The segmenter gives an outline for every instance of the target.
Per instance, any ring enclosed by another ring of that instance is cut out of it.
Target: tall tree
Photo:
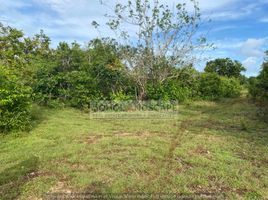
[[[240,62],[235,60],[236,61],[234,61],[229,58],[219,58],[221,59],[217,59],[210,61],[206,64],[205,71],[205,72],[212,73],[217,73],[218,75],[230,77],[235,77],[237,78],[241,76],[241,72],[245,71],[246,70]]]
[[[107,15],[109,18],[108,26],[116,33],[123,47],[121,53],[123,61],[129,69],[130,74],[134,79],[138,88],[138,97],[141,101],[146,95],[146,84],[151,77],[158,82],[162,82],[177,75],[174,72],[174,67],[181,67],[190,63],[194,60],[194,51],[207,46],[206,41],[204,37],[198,37],[198,39],[194,40],[201,19],[198,4],[195,0],[191,0],[193,7],[193,11],[188,11],[185,3],[179,3],[173,8],[163,4],[158,0],[151,1],[147,0],[137,0],[133,1],[129,0],[126,4],[118,3],[115,7],[113,15]],[[92,24],[97,27],[99,23],[93,22]],[[131,30],[135,30],[133,35]]]

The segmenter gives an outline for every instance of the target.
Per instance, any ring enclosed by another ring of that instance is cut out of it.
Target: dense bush
[[[222,77],[214,73],[203,73],[200,77],[200,83],[199,87],[201,97],[205,99],[214,100],[221,98],[234,97],[236,97],[240,95],[241,89],[242,89],[240,85],[239,80],[232,78]]]
[[[142,72],[135,71],[131,66],[127,67],[126,62],[122,57],[122,53],[127,47],[121,46],[114,40],[108,38],[96,39],[89,42],[87,46],[82,47],[76,42],[69,44],[61,41],[56,49],[50,48],[50,39],[42,31],[32,38],[25,38],[23,32],[0,24],[0,36],[1,42],[0,53],[0,64],[7,68],[1,67],[0,93],[0,112],[1,116],[0,129],[5,131],[13,129],[25,128],[29,122],[29,111],[30,97],[36,104],[54,107],[71,106],[77,108],[88,109],[94,101],[102,100],[116,104],[136,100],[147,100],[148,105],[142,105],[147,109],[157,109],[163,107],[171,101],[180,102],[201,98],[212,100],[224,97],[237,97],[240,92],[239,78],[241,83],[247,80],[240,74],[244,69],[240,63],[234,62],[229,59],[211,61],[205,69],[216,73],[200,73],[191,65],[180,68],[166,64],[167,58],[160,58],[161,62],[149,69]],[[262,73],[251,86],[251,96],[267,98],[267,70],[265,67]],[[135,47],[132,52],[135,53]]]
[[[249,79],[249,92],[250,94],[256,102],[256,103],[258,107],[258,111],[257,113],[260,118],[266,122],[268,122],[268,62],[264,62],[262,66],[262,69],[259,76],[257,77],[253,77]]]
[[[35,79],[36,80],[33,85],[34,93],[34,100],[41,104],[48,106],[57,107],[62,104],[69,105],[74,107],[81,108],[87,106],[90,102],[90,100],[94,99],[100,96],[93,78],[87,73],[83,71],[75,71],[63,73],[64,72],[55,72],[55,70],[40,69],[37,73]]]
[[[199,89],[200,79],[200,75],[201,73],[196,70],[193,66],[188,66],[190,67],[181,68],[183,69],[178,69],[179,73],[178,80],[179,80],[179,84],[183,87],[184,87],[188,88],[191,92],[191,94],[190,98],[193,99],[198,98],[198,97],[200,93]]]
[[[184,102],[184,101],[197,98],[199,93],[199,73],[191,66],[188,67],[182,68],[181,69],[177,69],[175,77],[166,81],[162,83],[154,84],[151,81],[147,86],[147,91],[148,99],[159,100],[174,100],[180,102]]]
[[[179,102],[183,102],[192,98],[192,93],[191,88],[184,86],[178,81],[169,81],[165,86],[165,91],[167,91],[168,96],[168,100],[174,100]]]
[[[241,94],[242,86],[241,88],[240,82],[239,80],[235,78],[231,78],[221,77],[220,90],[220,97],[228,98],[232,98],[237,97]]]
[[[268,62],[264,62],[262,66],[262,70],[257,78],[250,78],[249,83],[249,91],[252,97],[257,100],[264,101],[268,101]]]
[[[58,104],[62,104],[78,108],[88,107],[91,100],[100,99],[107,99],[111,100],[114,96],[120,92],[127,96],[133,94],[133,86],[131,86],[131,81],[126,74],[126,70],[123,66],[119,59],[115,48],[112,41],[106,40],[95,40],[91,41],[88,48],[83,49],[76,43],[69,45],[66,43],[60,43],[54,54],[52,54],[50,59],[43,63],[36,72],[32,86],[34,90],[34,99],[40,104],[51,106],[57,106]]]
[[[161,84],[148,84],[147,87],[147,98],[153,100],[164,100],[162,101],[172,100],[182,102],[186,100],[191,98],[191,90],[188,88],[180,84],[179,81],[168,81],[168,82]]]
[[[16,76],[12,75],[11,72],[3,67],[0,67],[0,124],[0,132],[6,132],[15,129],[19,129],[21,130],[26,128],[29,126],[30,118],[29,111],[30,113],[30,88],[18,83]]]
[[[150,83],[148,84],[147,85],[147,89],[146,87],[147,93],[147,99],[158,100],[165,100],[169,98],[168,91],[167,92],[165,87],[164,84],[159,84],[161,83],[157,84]]]
[[[214,73],[203,73],[200,77],[200,82],[199,89],[201,97],[205,99],[218,99],[220,96],[220,85],[221,81],[220,76]]]

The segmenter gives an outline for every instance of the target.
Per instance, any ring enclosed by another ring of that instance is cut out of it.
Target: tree
[[[110,40],[109,38],[104,38],[102,39],[97,39],[93,40],[89,43],[88,50],[89,59],[91,67],[91,74],[95,77],[95,81],[97,84],[99,89],[104,97],[110,98],[110,95],[115,94],[123,90],[126,92],[131,89],[130,83],[131,81],[127,74],[127,70],[120,60],[119,50],[117,44],[114,40]]]
[[[115,7],[113,15],[106,15],[110,18],[108,25],[117,35],[121,44],[121,50],[122,60],[129,69],[130,74],[135,81],[138,91],[138,99],[141,100],[146,97],[146,84],[152,78],[156,83],[163,82],[168,79],[177,76],[174,72],[174,68],[183,66],[193,62],[194,58],[194,51],[207,46],[206,41],[204,37],[199,37],[195,42],[194,37],[198,29],[200,20],[200,12],[197,1],[191,0],[193,6],[193,12],[188,12],[186,3],[178,3],[173,9],[166,5],[160,3],[159,0],[155,0],[152,2],[148,0],[135,0],[134,2],[130,0],[125,4],[118,3]],[[95,21],[91,24],[97,27],[98,23]],[[135,34],[131,34],[130,28],[135,30]]]
[[[240,96],[241,88],[239,81],[235,78],[230,78],[222,76],[220,76],[215,73],[202,73],[200,78],[200,82],[199,89],[201,97],[205,99],[214,100],[222,98],[231,98]]]
[[[205,71],[205,72],[212,73],[216,73],[221,76],[233,77],[238,78],[241,76],[241,72],[245,71],[246,70],[239,61],[234,61],[229,58],[224,58],[220,59],[217,59],[210,61],[206,64]]]
[[[31,100],[30,96],[31,92],[31,88],[19,83],[17,76],[11,70],[6,67],[0,65],[0,133],[9,131],[14,129],[18,129],[23,130],[28,128],[30,120],[30,108]]]
[[[268,51],[266,51],[266,57],[262,65],[262,68],[259,75],[256,77],[251,77],[249,80],[249,92],[250,94],[254,99],[259,107],[258,112],[257,112],[259,117],[261,117],[261,119],[267,122],[268,122]]]
[[[11,69],[13,69],[17,70],[22,68],[25,64],[26,60],[25,61],[24,47],[23,36],[24,36],[23,32],[14,28],[8,26],[4,26],[4,25],[0,23],[0,60],[1,64]]]
[[[263,101],[263,100],[266,101],[268,100],[268,61],[265,61],[262,65],[262,69],[259,75],[260,76],[250,78],[249,84],[250,83],[249,89],[250,93],[255,99]]]
[[[9,26],[5,26],[0,23],[0,64],[1,64],[13,71],[16,75],[20,77],[23,82],[27,84],[31,83],[31,79],[33,75],[36,71],[41,63],[47,63],[48,60],[51,59],[51,49],[49,48],[50,40],[48,36],[46,36],[42,30],[32,38],[28,37],[28,38],[24,37],[24,33],[20,30],[18,30]]]
[[[4,25],[0,23],[0,132],[6,132],[15,129],[26,129],[29,125],[30,117],[29,112],[30,114],[31,94],[31,88],[26,85],[27,81],[27,68],[29,65],[29,58],[27,53],[25,50],[25,45],[24,36],[23,32],[14,28]]]

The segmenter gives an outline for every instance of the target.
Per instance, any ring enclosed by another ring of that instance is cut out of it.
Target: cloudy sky
[[[207,36],[210,43],[214,43],[217,48],[216,50],[205,52],[205,57],[209,59],[225,57],[230,57],[238,60],[244,64],[247,68],[246,76],[252,76],[257,75],[260,69],[260,66],[264,56],[264,51],[268,49],[268,0],[199,0],[200,6],[204,19],[211,19],[212,22],[204,24],[200,32],[209,32]],[[99,0],[0,0],[0,22],[23,30],[27,36],[31,36],[43,29],[48,36],[52,39],[52,46],[56,46],[59,41],[64,41],[71,42],[75,40],[82,44],[98,36],[107,36],[107,32],[98,33],[90,24],[94,20],[104,24],[106,20],[104,16],[108,9],[100,5]],[[181,0],[162,0],[163,3],[172,4]],[[204,63],[200,63],[195,66],[201,71],[204,67]],[[111,5],[115,4],[116,0],[109,0]]]

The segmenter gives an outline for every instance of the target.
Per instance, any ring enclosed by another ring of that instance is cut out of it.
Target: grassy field
[[[137,192],[152,193],[173,193],[188,194],[201,193],[224,194],[223,198],[232,199],[257,199],[268,198],[268,126],[259,120],[256,114],[256,107],[245,98],[230,100],[223,100],[219,102],[196,102],[190,105],[180,105],[178,118],[161,119],[91,119],[89,114],[72,109],[54,110],[40,108],[36,111],[38,119],[34,128],[28,133],[12,134],[0,137],[0,199],[40,199],[44,193],[96,192],[107,193],[133,193]],[[43,116],[38,116],[41,112]]]

